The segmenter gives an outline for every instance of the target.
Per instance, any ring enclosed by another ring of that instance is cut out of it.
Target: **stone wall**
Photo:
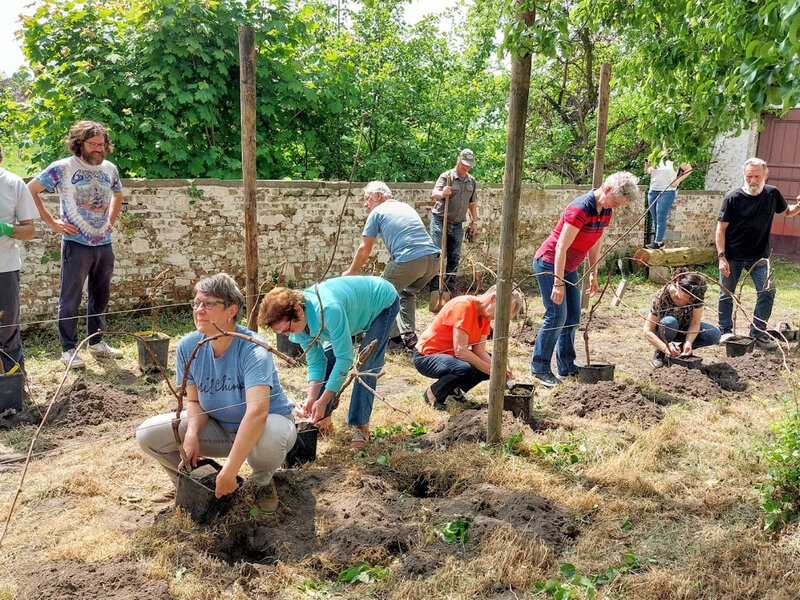
[[[737,136],[732,132],[718,136],[714,144],[712,159],[707,171],[704,189],[721,191],[727,193],[742,185],[742,166],[747,159],[756,156],[759,136],[758,122],[752,122],[750,127]]]
[[[163,303],[186,302],[190,297],[192,285],[198,278],[226,270],[240,282],[244,281],[243,192],[241,181],[197,180],[124,180],[124,206],[114,234],[116,261],[110,311],[147,306],[146,297],[154,275],[169,266],[173,280],[163,288]],[[287,272],[300,286],[315,281],[327,265],[335,244],[338,217],[347,191],[347,182],[260,181],[257,188],[260,271],[261,282],[287,262]],[[23,266],[21,282],[22,323],[39,318],[53,318],[57,312],[60,238],[37,220],[37,239],[23,243]],[[520,202],[516,249],[516,270],[528,274],[535,250],[554,227],[564,206],[589,188],[561,186],[543,188],[524,185]],[[682,245],[712,245],[715,218],[722,195],[718,193],[681,191],[670,216],[669,239]],[[496,269],[502,201],[502,187],[485,185],[479,192],[481,229],[474,244],[464,244],[463,255],[480,265]],[[337,275],[347,267],[360,240],[366,214],[361,197],[362,184],[353,185],[354,194],[344,212],[340,239],[329,275]],[[643,239],[643,221],[635,224],[642,212],[641,206],[620,209],[604,239],[606,246],[623,236],[614,252],[629,257]],[[391,184],[395,197],[413,205],[428,222],[431,184]],[[389,256],[379,243],[377,274]],[[42,196],[52,212],[57,213],[57,198],[53,195]]]

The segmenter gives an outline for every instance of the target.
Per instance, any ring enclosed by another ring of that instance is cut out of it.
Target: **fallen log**
[[[717,261],[717,252],[715,247],[683,247],[681,248],[657,249],[639,248],[634,254],[634,259],[640,264],[647,266],[670,266],[675,267],[679,266],[702,265]]]

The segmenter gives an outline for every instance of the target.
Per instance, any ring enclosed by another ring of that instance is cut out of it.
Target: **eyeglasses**
[[[293,321],[292,319],[286,321],[286,324],[282,331],[279,330],[279,325],[284,321],[280,321],[271,326],[276,333],[283,335],[287,335],[291,333],[291,329]]]
[[[100,143],[85,141],[83,141],[82,144],[90,148],[97,149],[101,149],[106,147],[106,143]]]
[[[217,305],[223,305],[226,303],[221,300],[194,300],[192,303],[193,310],[197,310],[201,307],[207,310],[211,310]]]

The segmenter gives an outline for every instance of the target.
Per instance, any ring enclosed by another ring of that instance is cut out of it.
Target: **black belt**
[[[447,223],[451,225],[455,225],[462,224],[463,220],[462,221],[454,220],[449,220],[448,218]],[[439,215],[434,215],[434,217],[444,221],[444,220],[443,216]]]

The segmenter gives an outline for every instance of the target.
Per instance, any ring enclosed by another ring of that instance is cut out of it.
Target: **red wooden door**
[[[769,169],[768,183],[777,186],[789,203],[793,203],[800,192],[800,108],[790,110],[783,118],[777,118],[771,115],[766,115],[764,129],[759,137],[757,156],[767,162]],[[776,216],[773,223],[772,236],[773,254],[784,256],[795,261],[800,261],[800,216],[792,218]]]

